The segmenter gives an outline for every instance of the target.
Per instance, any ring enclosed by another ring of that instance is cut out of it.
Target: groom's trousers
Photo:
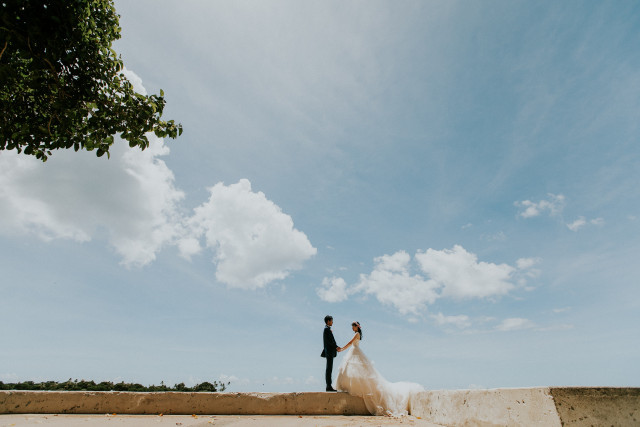
[[[328,356],[326,358],[326,373],[325,371],[326,387],[331,389],[332,385],[332,375],[333,361],[334,357]]]

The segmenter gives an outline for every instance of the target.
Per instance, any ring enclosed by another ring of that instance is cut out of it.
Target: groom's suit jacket
[[[324,348],[323,352],[321,356],[324,357],[337,357],[337,345],[330,327],[326,325],[324,330],[323,337]]]

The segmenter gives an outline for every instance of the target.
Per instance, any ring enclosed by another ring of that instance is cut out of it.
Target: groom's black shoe
[[[328,392],[337,392],[337,390],[336,390],[331,387],[327,387],[326,390]]]

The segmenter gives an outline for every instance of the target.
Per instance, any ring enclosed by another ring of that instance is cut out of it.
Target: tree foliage
[[[158,136],[175,138],[182,133],[182,126],[171,120],[162,122],[161,117],[165,105],[164,94],[145,96],[134,91],[132,85],[122,72],[123,63],[112,47],[112,43],[120,37],[119,17],[116,12],[112,0],[1,0],[0,6],[0,150],[16,150],[45,161],[54,149],[96,150],[97,156],[107,155],[117,133],[132,146],[144,149],[150,145],[145,133],[153,132]]]
[[[49,381],[41,382],[28,381],[17,383],[4,383],[0,381],[0,390],[28,390],[51,391],[119,391],[146,392],[165,392],[169,391],[178,392],[213,392],[224,391],[229,382],[226,383],[214,381],[213,383],[205,382],[198,384],[193,387],[186,387],[184,383],[177,384],[172,387],[168,387],[163,382],[158,386],[154,385],[146,386],[136,383],[121,383],[105,382],[95,383],[94,381],[76,380],[70,379],[64,382]]]

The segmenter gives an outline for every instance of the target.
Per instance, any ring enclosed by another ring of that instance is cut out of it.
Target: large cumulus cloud
[[[109,242],[127,266],[142,266],[154,260],[157,252],[176,237],[176,225],[179,221],[179,205],[185,194],[174,186],[174,174],[159,157],[168,154],[169,150],[161,139],[151,136],[151,144],[147,150],[129,149],[123,141],[116,141],[111,150],[111,159],[96,158],[95,153],[64,151],[57,152],[44,164],[34,158],[5,151],[0,157],[0,214],[4,220],[0,223],[0,232],[7,234],[33,234],[44,240],[62,238],[85,242],[104,232]]]
[[[201,250],[199,239],[204,237],[204,245],[215,252],[214,260],[217,264],[216,276],[218,280],[234,287],[247,288],[256,288],[261,287],[274,280],[285,278],[290,270],[299,268],[305,260],[314,255],[316,251],[304,233],[294,228],[293,220],[261,192],[253,192],[249,181],[243,178],[238,183],[226,186],[220,182],[211,188],[209,200],[196,208],[194,214],[188,221],[189,237],[181,243],[181,252],[188,257]]]
[[[79,151],[59,150],[45,164],[31,156],[19,155],[12,151],[0,151],[0,235],[34,235],[43,240],[69,239],[81,242],[106,239],[128,268],[149,265],[164,246],[176,245],[186,258],[203,250],[200,241],[204,238],[204,247],[214,251],[215,275],[218,280],[232,287],[256,288],[285,277],[317,252],[304,233],[294,228],[293,220],[261,192],[253,192],[249,180],[226,186],[220,182],[211,188],[210,198],[189,215],[181,204],[185,194],[176,186],[173,172],[161,158],[170,152],[163,140],[149,133],[150,145],[146,150],[130,149],[125,142],[119,140],[112,146],[110,159],[96,157],[94,153]],[[146,93],[140,78],[129,70],[124,70],[137,92]]]
[[[325,278],[321,287],[317,291],[321,299],[328,302],[338,302],[346,300],[348,295],[359,294],[373,295],[380,303],[392,306],[402,314],[417,314],[440,298],[462,299],[485,298],[493,298],[505,295],[518,286],[525,286],[527,277],[534,277],[540,272],[532,268],[540,259],[522,258],[516,261],[516,266],[479,261],[477,255],[469,252],[459,245],[454,245],[453,249],[417,251],[413,258],[405,251],[399,251],[391,255],[384,255],[375,258],[373,270],[367,274],[360,274],[358,282],[350,286],[340,277]],[[458,323],[469,319],[458,318]]]

